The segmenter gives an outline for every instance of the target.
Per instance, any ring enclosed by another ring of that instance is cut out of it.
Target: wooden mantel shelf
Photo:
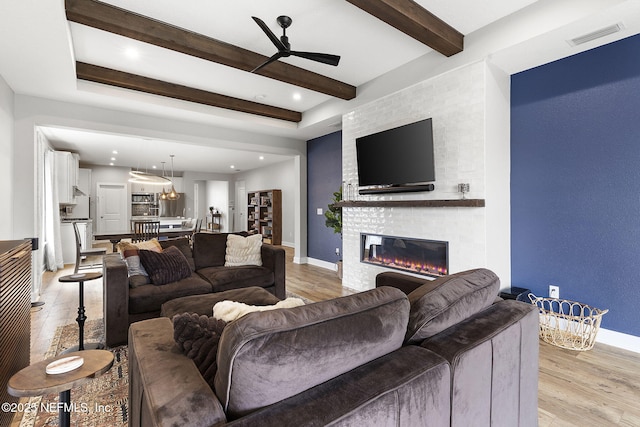
[[[365,207],[485,207],[485,199],[451,199],[449,200],[391,200],[383,201],[369,200],[347,201],[343,201],[335,203],[334,206],[341,207],[358,207],[356,208]]]

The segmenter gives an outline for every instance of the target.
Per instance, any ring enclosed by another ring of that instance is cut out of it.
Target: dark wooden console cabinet
[[[19,398],[9,395],[6,386],[12,375],[30,364],[30,327],[31,286],[32,282],[31,271],[31,240],[21,240],[17,241],[0,241],[0,383],[2,387],[0,391],[0,402],[16,403]],[[10,426],[14,413],[10,411],[0,411],[0,426]]]

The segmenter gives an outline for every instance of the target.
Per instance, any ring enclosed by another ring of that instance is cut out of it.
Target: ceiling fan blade
[[[322,53],[304,52],[294,51],[290,51],[290,55],[292,55],[319,62],[324,63],[330,65],[337,66],[339,62],[341,57],[336,55],[326,54]]]
[[[266,61],[257,67],[250,71],[253,73],[273,62],[274,62],[283,56],[283,52],[278,52],[272,56]]]
[[[276,36],[274,34],[265,23],[261,19],[256,17],[251,17],[260,27],[279,51],[283,51],[287,49],[280,39]]]

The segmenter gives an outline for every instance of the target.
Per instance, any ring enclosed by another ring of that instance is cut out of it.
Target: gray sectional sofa
[[[499,280],[490,270],[477,269],[429,281],[394,273],[384,273],[378,276],[376,289],[348,296],[294,308],[251,313],[226,325],[220,335],[216,353],[217,371],[213,385],[207,383],[191,358],[182,353],[176,344],[172,319],[162,317],[132,324],[129,330],[130,426],[245,426],[510,426],[537,426],[538,344],[538,314],[534,306],[522,302],[498,300]]]
[[[179,280],[161,285],[147,284],[135,285],[125,262],[120,254],[109,254],[104,257],[103,268],[103,302],[106,346],[112,347],[127,343],[127,333],[129,325],[135,322],[160,316],[161,304],[176,298],[192,295],[201,295],[254,286],[259,286],[281,299],[285,298],[285,253],[283,248],[264,244],[261,249],[262,266],[225,266],[226,241],[229,233],[198,233],[193,236],[192,242],[187,238],[159,241],[164,250],[171,246],[177,247],[185,257],[190,269],[190,275]],[[248,233],[233,233],[246,236]]]

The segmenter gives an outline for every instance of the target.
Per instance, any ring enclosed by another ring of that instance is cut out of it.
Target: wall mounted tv
[[[360,194],[424,191],[432,191],[434,186],[431,182],[435,181],[432,118],[424,120],[365,136],[356,139],[357,164],[359,189]]]

